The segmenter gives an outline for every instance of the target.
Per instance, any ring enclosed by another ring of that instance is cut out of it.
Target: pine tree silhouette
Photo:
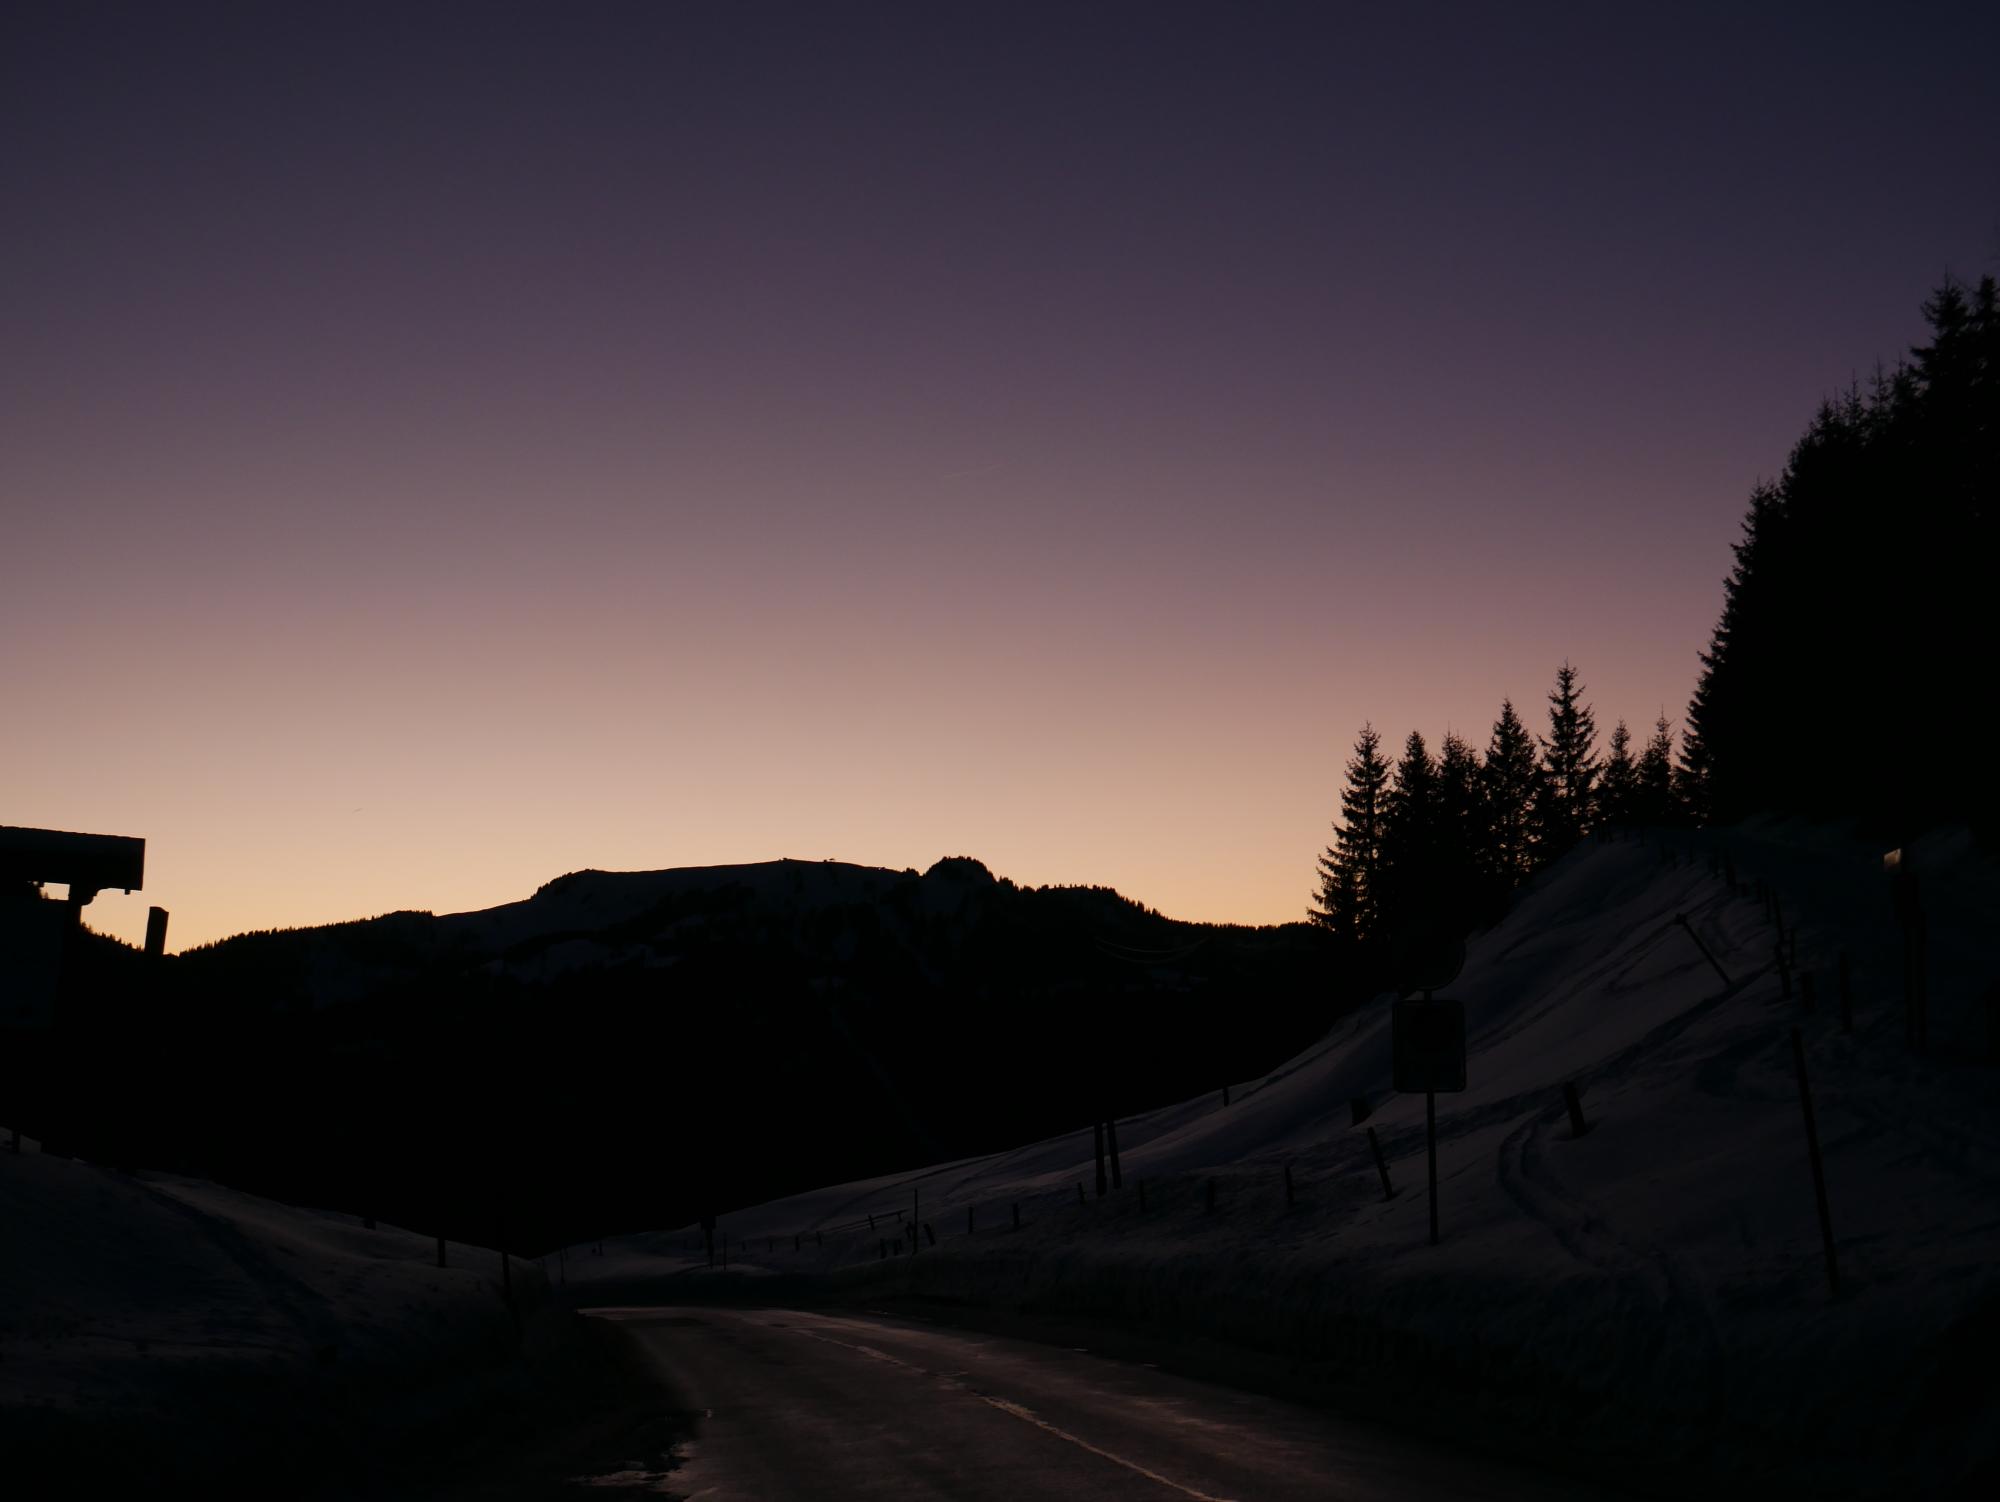
[[[1385,799],[1381,843],[1382,897],[1378,919],[1382,932],[1393,933],[1414,922],[1437,922],[1439,859],[1439,791],[1437,767],[1420,732],[1411,731],[1395,769],[1394,782]]]
[[[1558,670],[1555,685],[1548,698],[1550,733],[1541,743],[1543,775],[1537,807],[1537,826],[1544,861],[1555,859],[1572,847],[1591,826],[1594,791],[1599,767],[1594,753],[1595,723],[1591,709],[1580,700],[1583,690],[1574,667],[1566,660]]]
[[[1341,820],[1335,827],[1335,840],[1317,861],[1322,884],[1307,918],[1348,939],[1363,941],[1377,936],[1381,889],[1381,852],[1389,768],[1380,754],[1380,737],[1370,723],[1361,730],[1346,770],[1348,779],[1341,795]]]
[[[1449,731],[1443,740],[1437,766],[1437,848],[1440,909],[1451,931],[1467,930],[1482,918],[1488,905],[1482,861],[1488,840],[1485,799],[1478,753],[1461,737]]]
[[[1688,717],[1679,777],[1683,802],[1725,823],[1762,809],[1818,815],[1858,815],[1876,832],[1901,838],[1941,819],[1967,819],[1992,830],[2000,787],[1967,759],[1908,777],[1883,778],[1860,737],[1832,745],[1810,759],[1795,755],[1801,728],[1816,723],[1826,703],[1852,700],[1855,684],[1894,683],[1899,703],[1930,707],[1964,701],[1966,663],[1990,663],[2000,651],[2000,620],[1989,604],[2000,535],[2000,291],[1989,276],[1971,290],[1948,280],[1922,305],[1930,339],[1911,350],[1909,360],[1819,405],[1777,481],[1755,487]]]
[[[1541,776],[1531,738],[1510,701],[1504,699],[1501,712],[1493,727],[1481,774],[1485,818],[1484,867],[1499,891],[1510,890],[1532,872],[1536,857],[1534,813]]]
[[[1609,824],[1639,823],[1638,770],[1631,753],[1631,736],[1625,721],[1621,718],[1616,723],[1609,739],[1607,754],[1601,769],[1596,790],[1596,814],[1598,821]]]
[[[1670,723],[1663,713],[1658,719],[1637,765],[1636,811],[1639,822],[1652,826],[1672,826],[1685,822],[1679,790],[1675,784],[1673,739]]]

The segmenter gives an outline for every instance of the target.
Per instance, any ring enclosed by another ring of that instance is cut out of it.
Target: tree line
[[[1318,860],[1319,884],[1307,917],[1339,937],[1361,942],[1393,936],[1419,923],[1462,931],[1492,916],[1517,884],[1566,852],[1600,823],[1678,824],[1690,822],[1705,800],[1693,771],[1677,753],[1672,725],[1663,714],[1636,752],[1627,723],[1618,720],[1601,755],[1598,750],[1596,720],[1575,667],[1564,662],[1548,699],[1548,734],[1531,734],[1511,700],[1504,700],[1483,752],[1450,731],[1434,756],[1421,732],[1411,731],[1392,766],[1372,723],[1362,728],[1348,764],[1334,840]]]
[[[1991,275],[1969,288],[1947,279],[1921,307],[1930,337],[1903,361],[1820,406],[1778,480],[1755,486],[1679,744],[1664,713],[1641,748],[1621,720],[1602,753],[1575,668],[1564,662],[1549,698],[1547,735],[1533,737],[1506,700],[1483,753],[1449,733],[1435,756],[1415,731],[1392,766],[1371,723],[1363,728],[1347,766],[1334,842],[1320,856],[1309,920],[1353,942],[1389,938],[1417,924],[1463,931],[1495,918],[1511,890],[1601,824],[1673,825],[1736,821],[1761,811],[1850,819],[1893,844],[1941,822],[1964,821],[1988,839],[2000,830],[2000,784],[1978,755],[1925,756],[1918,749],[1973,723],[2000,654],[2000,615],[1990,603],[2000,547],[2000,299]],[[1825,727],[1873,702],[1882,734],[1830,734]]]

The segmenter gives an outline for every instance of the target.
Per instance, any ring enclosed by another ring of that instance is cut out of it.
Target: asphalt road
[[[1409,1502],[1413,1499],[1578,1499],[1602,1492],[1482,1460],[1439,1453],[1428,1443],[1328,1412],[1220,1387],[1083,1351],[878,1317],[708,1308],[591,1310],[626,1323],[679,1399],[697,1414],[695,1438],[679,1448],[682,1464],[661,1478],[604,1477],[604,1483],[663,1482],[666,1493],[709,1502],[831,1502],[835,1499],[1114,1499],[1118,1502],[1304,1502]]]

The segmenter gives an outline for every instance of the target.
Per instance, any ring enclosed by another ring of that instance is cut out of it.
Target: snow
[[[297,1468],[302,1457],[367,1451],[384,1435],[429,1423],[472,1401],[482,1378],[513,1360],[521,1337],[500,1295],[497,1253],[451,1244],[446,1269],[435,1267],[435,1240],[392,1227],[365,1228],[352,1217],[289,1207],[198,1180],[151,1173],[125,1174],[41,1153],[29,1141],[21,1154],[0,1155],[0,1445],[11,1478],[36,1477],[88,1493],[140,1477],[198,1482],[261,1461]],[[532,1304],[546,1287],[535,1263],[514,1259],[516,1300]]]
[[[1365,1371],[1382,1387],[1435,1401],[1472,1393],[1488,1427],[1527,1426],[1572,1446],[1682,1456],[1719,1472],[1813,1488],[1942,1486],[1997,1462],[2000,1401],[1988,1372],[2000,1309],[2000,1099],[1987,1050],[1996,868],[1961,835],[1939,835],[1909,853],[1926,894],[1932,1017],[1930,1054],[1917,1059],[1903,1041],[1900,936],[1878,849],[1835,830],[1765,824],[1586,845],[1537,879],[1504,921],[1473,940],[1457,984],[1469,1021],[1468,1090],[1438,1098],[1441,1246],[1429,1247],[1423,1099],[1389,1093],[1390,997],[1379,998],[1267,1076],[1119,1123],[1124,1191],[1096,1201],[1089,1129],[993,1155],[814,1191],[723,1216],[735,1271],[824,1273],[854,1293],[899,1292],[1066,1311],[1122,1314]],[[612,1242],[583,1275],[618,1282],[709,1277],[684,1228]],[[1801,1028],[1824,1157],[1843,1290],[1829,1295],[1789,1035]],[[1740,882],[1771,881],[1820,999],[1815,1015],[1781,993],[1774,928],[1757,898],[1729,891],[1708,864],[1728,854]],[[1364,1095],[1398,1194],[1386,1203],[1350,1100]],[[880,1243],[904,1236],[913,1195],[939,1242],[884,1261]],[[1843,947],[1856,984],[1855,1032],[1841,1032],[1835,977]],[[1576,1084],[1591,1129],[1573,1141],[1560,1091]],[[1675,918],[1682,914],[1731,977],[1725,986]],[[1288,1213],[1281,1178],[1289,1165],[1299,1200]],[[851,1227],[872,1210],[883,1228]]]

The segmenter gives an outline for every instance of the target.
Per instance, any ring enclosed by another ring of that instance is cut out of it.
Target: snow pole
[[[1793,1027],[1791,1036],[1817,1211],[1822,1235],[1823,1249],[1830,1296],[1839,1296],[1839,1282],[1835,1243],[1831,1227],[1829,1205],[1824,1176],[1822,1158],[1808,1081],[1801,1029]]]
[[[1732,984],[1729,977],[1693,928],[1686,914],[1676,914],[1675,922],[1686,931],[1702,954],[1726,986]]]
[[[1391,1184],[1388,1168],[1374,1128],[1371,1126],[1366,1129],[1368,1140],[1382,1186],[1385,1201],[1394,1198],[1394,1190]]]

